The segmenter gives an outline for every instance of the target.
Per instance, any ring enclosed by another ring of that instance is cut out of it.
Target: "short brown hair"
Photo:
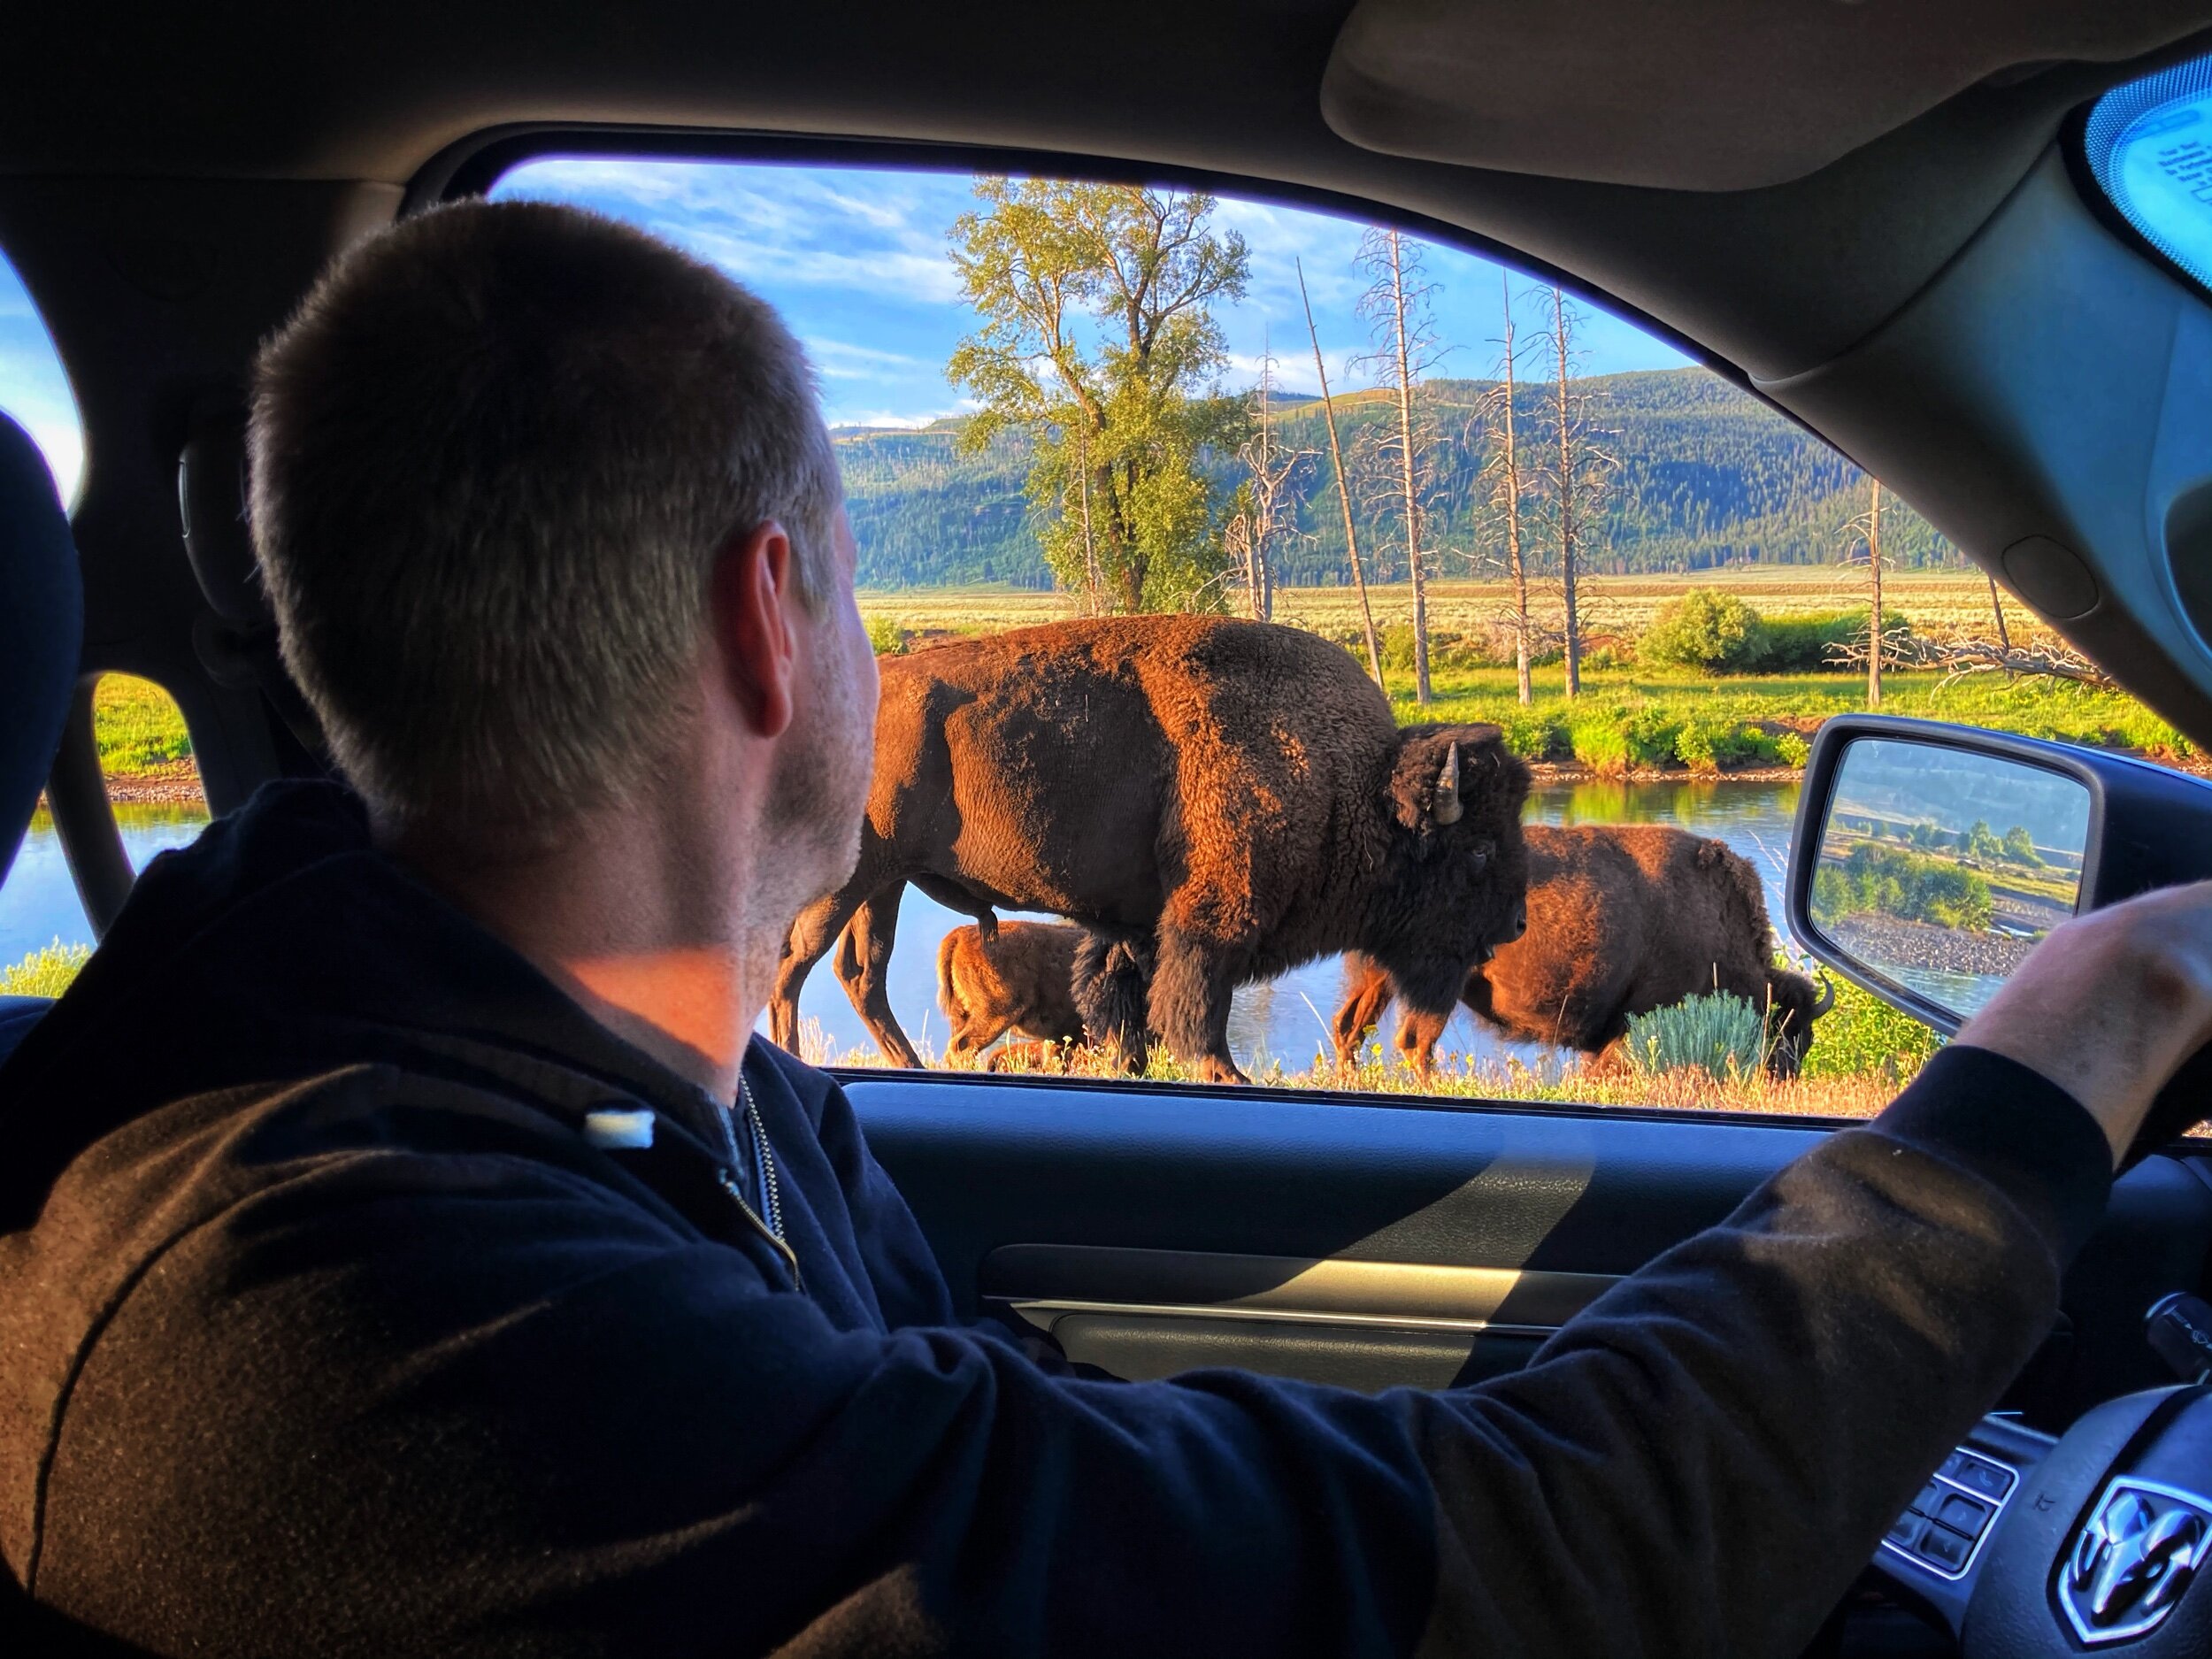
[[[833,590],[839,475],[803,351],[771,307],[717,271],[626,225],[562,205],[473,202],[405,219],[342,256],[258,357],[251,425],[252,520],[257,556],[280,624],[285,662],[319,717],[345,774],[388,819],[500,842],[537,840],[575,813],[634,791],[667,755],[685,675],[702,641],[710,560],[731,535],[777,519],[792,538],[801,595],[817,610]]]

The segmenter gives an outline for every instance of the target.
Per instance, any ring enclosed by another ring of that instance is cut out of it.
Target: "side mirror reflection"
[[[2078,780],[2023,760],[1905,739],[1863,737],[1850,741],[1839,760],[1819,835],[1808,906],[1809,919],[1828,947],[1867,972],[1916,994],[1958,1023],[1985,1005],[2037,941],[2075,912],[2080,895],[2092,807],[2090,790]]]

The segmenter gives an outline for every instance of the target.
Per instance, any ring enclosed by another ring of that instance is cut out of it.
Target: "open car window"
[[[1346,1041],[1356,966],[1330,954],[1239,987],[1228,1027],[1236,1064],[1256,1080],[1321,1089],[1851,1117],[1877,1110],[1934,1050],[1933,1033],[1850,987],[1809,986],[1796,942],[1772,932],[1806,745],[1828,715],[1871,706],[2198,763],[2180,734],[2108,682],[1879,483],[1733,381],[1595,303],[1471,252],[1303,208],[1160,187],[714,160],[549,156],[509,171],[494,195],[572,202],[632,221],[715,263],[778,305],[809,347],[838,447],[859,556],[860,603],[887,673],[925,674],[935,647],[1080,616],[1185,612],[1263,618],[1324,641],[1380,684],[1396,722],[1490,722],[1532,771],[1529,930],[1485,967],[1432,1048],[1404,1052],[1394,1002],[1373,1031]],[[895,947],[873,960],[857,932],[823,951],[797,996],[794,1045],[818,1064],[876,1066],[891,1052],[854,989],[872,975],[913,1056],[926,1064],[1119,1074],[1045,1005],[1074,944],[1009,925],[1060,918],[1005,909],[989,941],[964,911],[911,885],[895,896]],[[1947,850],[1968,894],[1944,915],[1961,935],[2027,927],[2010,865],[1962,842]],[[1910,883],[1868,881],[1845,896],[1902,920]],[[1193,1075],[1156,1044],[1144,1064],[1163,1081]],[[1984,837],[2001,850],[2023,826],[1989,824]]]

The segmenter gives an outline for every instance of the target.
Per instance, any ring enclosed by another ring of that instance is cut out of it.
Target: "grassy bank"
[[[1425,1079],[1394,1061],[1379,1042],[1370,1042],[1354,1067],[1340,1070],[1319,1054],[1304,1068],[1271,1058],[1256,1065],[1253,1080],[1268,1087],[1455,1100],[1734,1111],[1793,1116],[1863,1118],[1879,1111],[1933,1055],[1940,1041],[1931,1029],[1848,984],[1837,983],[1835,1006],[1816,1025],[1816,1036],[1801,1076],[1783,1081],[1757,1071],[1747,1077],[1715,1076],[1695,1066],[1651,1074],[1609,1059],[1587,1061],[1573,1056],[1534,1064],[1515,1060],[1479,1060],[1439,1050],[1437,1069]],[[1102,1053],[1021,1045],[1022,1070],[1042,1075],[1118,1079],[1126,1075]],[[843,1050],[827,1040],[818,1021],[803,1021],[799,1052],[811,1064],[861,1069],[880,1068],[883,1060],[872,1047]],[[1187,1084],[1193,1076],[1164,1051],[1155,1050],[1143,1076],[1151,1080]],[[918,1044],[926,1063],[941,1064],[932,1045]]]
[[[1738,568],[1689,576],[1587,579],[1584,586],[1586,633],[1592,648],[1578,699],[1565,697],[1563,669],[1554,660],[1535,669],[1532,704],[1517,703],[1514,670],[1496,663],[1497,628],[1510,598],[1503,583],[1439,581],[1430,587],[1434,700],[1427,718],[1494,721],[1525,757],[1606,775],[1678,769],[1708,774],[1800,766],[1808,738],[1829,715],[1867,709],[1863,673],[1836,671],[1738,676],[1647,667],[1634,661],[1634,644],[1666,605],[1698,588],[1739,595],[1772,622],[1834,615],[1857,600],[1862,576],[1820,567],[1755,572]],[[2201,757],[2173,727],[2125,693],[2055,680],[1978,674],[1947,681],[1941,672],[1889,671],[1882,710],[2141,754],[2169,764],[2201,765]],[[891,649],[1063,618],[1071,613],[1068,596],[1003,588],[864,593],[861,601],[879,648]],[[1886,600],[1920,637],[1939,640],[1989,631],[1989,587],[1979,574],[1901,572],[1888,578]],[[1350,588],[1295,588],[1278,594],[1277,618],[1348,643],[1360,634],[1357,596]],[[1400,586],[1370,588],[1378,625],[1395,634],[1385,679],[1401,720],[1422,718],[1413,701],[1407,629],[1410,592]],[[2007,604],[2007,624],[2016,644],[2051,644],[2056,638],[2016,604]]]
[[[1495,721],[1524,757],[1608,775],[1678,768],[1707,774],[1801,764],[1804,741],[1827,716],[1866,708],[1863,677],[1844,672],[1736,676],[1648,668],[1634,664],[1632,644],[1668,603],[1699,587],[1736,595],[1774,620],[1834,614],[1857,597],[1856,577],[1824,567],[1753,571],[1739,568],[1687,576],[1586,579],[1586,615],[1594,652],[1578,700],[1565,698],[1563,671],[1555,662],[1537,668],[1533,704],[1517,703],[1513,670],[1482,661],[1509,600],[1499,582],[1442,581],[1431,585],[1429,603],[1434,651],[1432,719]],[[1941,673],[1892,671],[1886,677],[1884,710],[2143,754],[2170,764],[2200,765],[2203,758],[2169,725],[2125,693],[2061,681],[1978,675],[1946,683]],[[96,729],[103,766],[121,798],[169,798],[165,791],[196,791],[189,738],[175,704],[157,686],[125,675],[107,675],[96,691]],[[1062,619],[1072,613],[1068,595],[1015,589],[961,588],[863,593],[860,602],[880,649]],[[1888,579],[1888,599],[1923,636],[1938,639],[1985,627],[1990,618],[1987,583],[1978,574],[1900,572]],[[1297,588],[1279,595],[1278,619],[1348,641],[1360,632],[1356,595],[1348,588]],[[1404,587],[1377,587],[1370,594],[1379,623],[1403,633],[1411,602]],[[1401,719],[1419,718],[1403,654],[1385,675]],[[2049,641],[2053,636],[2016,604],[2007,609],[2016,642]]]

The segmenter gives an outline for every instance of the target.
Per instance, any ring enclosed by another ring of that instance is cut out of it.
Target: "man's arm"
[[[82,1369],[51,1468],[37,1594],[75,1615],[157,1647],[467,1652],[752,1651],[795,1641],[840,1650],[1406,1652],[1427,1639],[1482,1652],[1789,1652],[1834,1601],[1897,1506],[2031,1349],[2053,1310],[2068,1197],[2032,1173],[1978,1171],[1935,1136],[1835,1135],[1712,1229],[1614,1290],[1520,1375],[1469,1391],[1365,1396],[1221,1371],[1141,1386],[1048,1377],[1006,1346],[949,1330],[839,1334],[801,1296],[769,1293],[738,1252],[685,1240],[581,1178],[518,1160],[363,1156],[266,1194],[179,1242],[117,1311]],[[2045,1130],[2095,1133],[2061,1097]]]

